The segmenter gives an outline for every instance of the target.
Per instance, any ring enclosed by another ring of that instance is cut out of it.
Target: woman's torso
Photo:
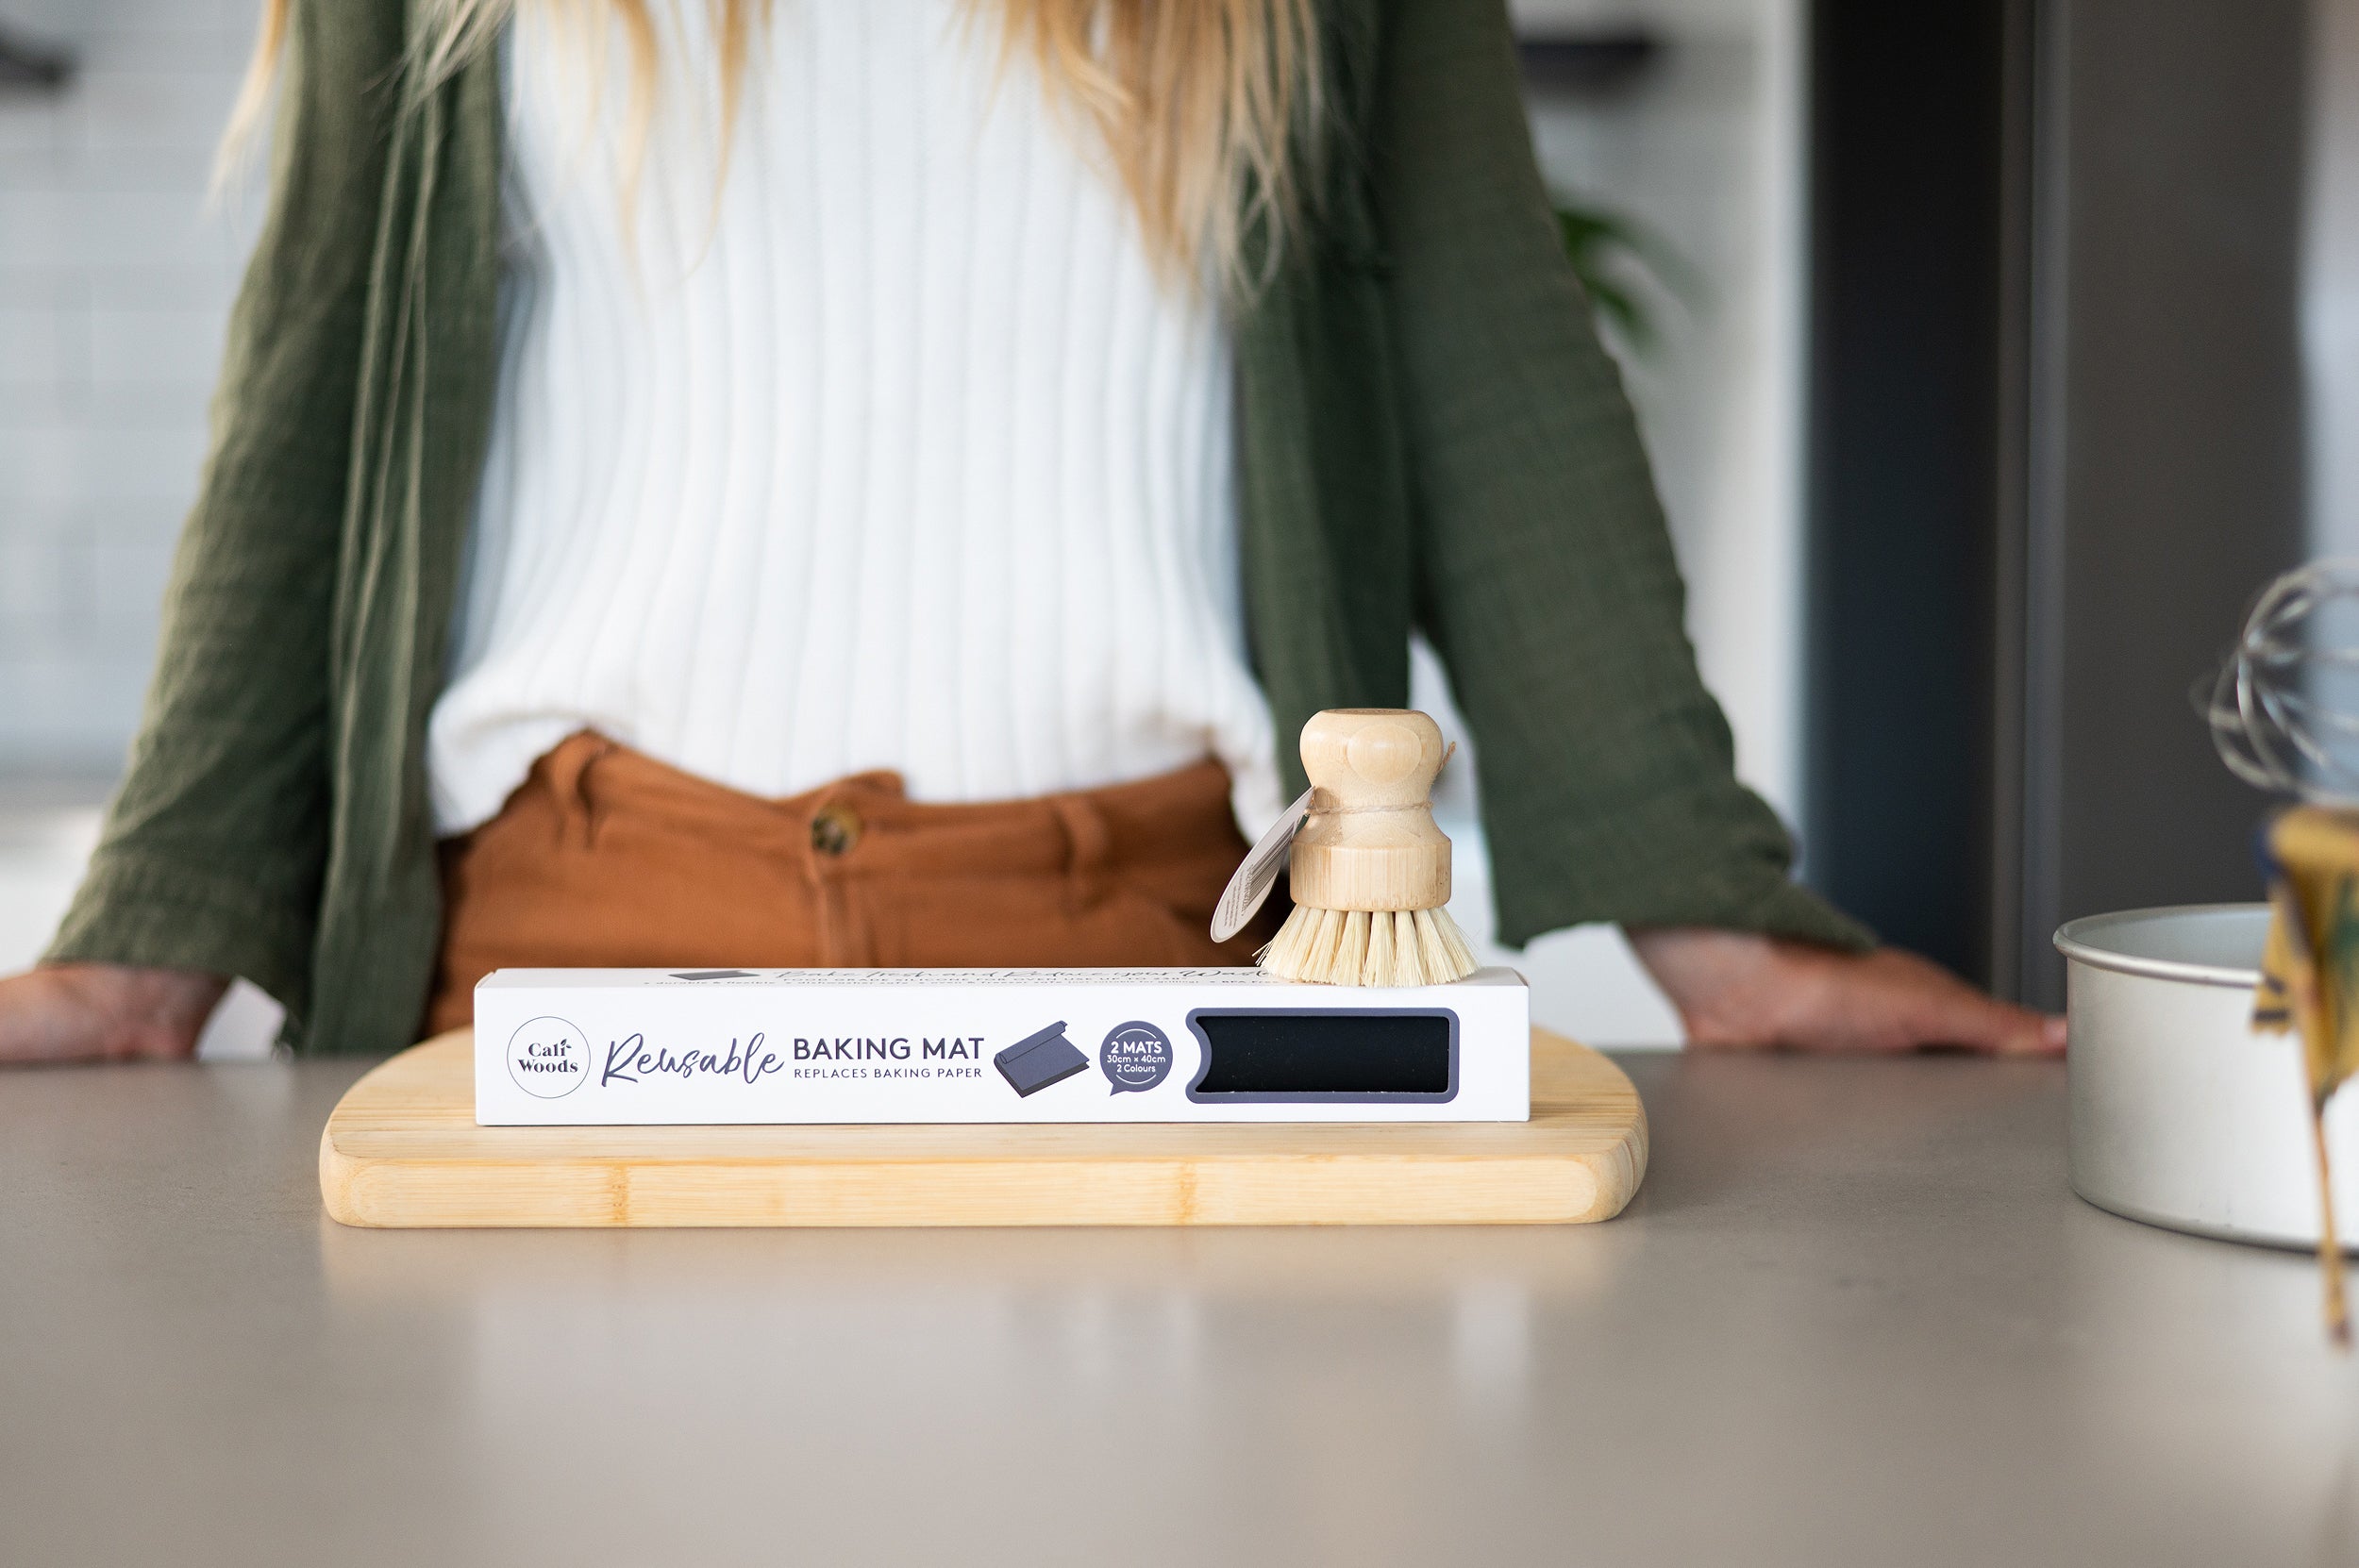
[[[699,8],[659,8],[661,106],[633,197],[623,173],[627,100],[617,89],[586,117],[580,55],[551,32],[544,8],[524,8],[509,42],[509,282],[499,389],[445,690],[429,725],[428,763],[438,830],[460,832],[489,819],[540,755],[574,730],[594,727],[693,773],[760,794],[787,794],[867,768],[901,772],[916,800],[1005,799],[1146,777],[1212,755],[1230,765],[1248,825],[1279,807],[1270,717],[1246,655],[1238,576],[1229,342],[1207,295],[1158,280],[1116,190],[1019,64],[1005,73],[951,0],[814,0],[779,9],[757,54],[723,184],[709,120],[717,59]]]

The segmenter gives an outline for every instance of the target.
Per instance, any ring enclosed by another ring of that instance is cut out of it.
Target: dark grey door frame
[[[2015,828],[1997,842],[1999,866],[2014,868],[1993,930],[2016,954],[2008,987],[2050,1007],[2062,1003],[2062,971],[2049,941],[2058,923],[2104,909],[2258,897],[2250,838],[2268,803],[2218,765],[2189,694],[2232,642],[2244,610],[2265,581],[2307,555],[2308,509],[2300,328],[2308,0],[2036,0],[2033,21],[2020,580],[2019,724],[1999,730]]]
[[[1884,935],[1982,981],[2011,979],[2013,933],[1996,845],[2018,832],[1997,779],[2017,766],[1995,739],[2018,727],[2019,676],[2010,664],[2020,581],[2022,203],[2029,0],[1815,0],[1812,21],[1812,278],[1807,818],[1802,825],[1805,877]]]
[[[2054,1007],[2063,982],[2048,941],[2059,922],[2105,909],[2255,897],[2250,834],[2267,804],[2218,768],[2186,693],[2232,640],[2245,604],[2269,575],[2303,559],[2306,531],[2299,320],[2306,0],[1817,0],[1815,24],[1810,806],[1804,875],[1873,925],[2005,993]]]

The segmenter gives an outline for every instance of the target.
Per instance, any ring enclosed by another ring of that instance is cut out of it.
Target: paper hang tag
[[[1286,865],[1291,843],[1308,813],[1314,791],[1306,789],[1253,846],[1226,887],[1216,907],[1210,932],[1214,942],[1226,942],[1242,930],[1265,902],[1281,869]]]

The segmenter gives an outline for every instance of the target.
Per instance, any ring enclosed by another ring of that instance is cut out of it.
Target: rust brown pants
[[[446,926],[427,1027],[434,1033],[471,1023],[474,984],[500,967],[1123,966],[1245,964],[1272,933],[1284,903],[1230,943],[1213,944],[1207,930],[1214,902],[1246,849],[1230,814],[1228,773],[1213,761],[1138,783],[1029,800],[976,805],[913,805],[894,774],[859,775],[786,800],[758,798],[685,774],[595,734],[578,734],[546,754],[493,822],[443,846]]]

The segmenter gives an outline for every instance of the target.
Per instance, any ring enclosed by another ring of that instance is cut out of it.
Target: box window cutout
[[[1384,1012],[1312,1009],[1198,1009],[1189,1014],[1189,1026],[1204,1045],[1204,1068],[1187,1093],[1195,1101],[1314,1100],[1447,1101],[1454,1096],[1457,1083],[1458,1020],[1442,1009]]]

